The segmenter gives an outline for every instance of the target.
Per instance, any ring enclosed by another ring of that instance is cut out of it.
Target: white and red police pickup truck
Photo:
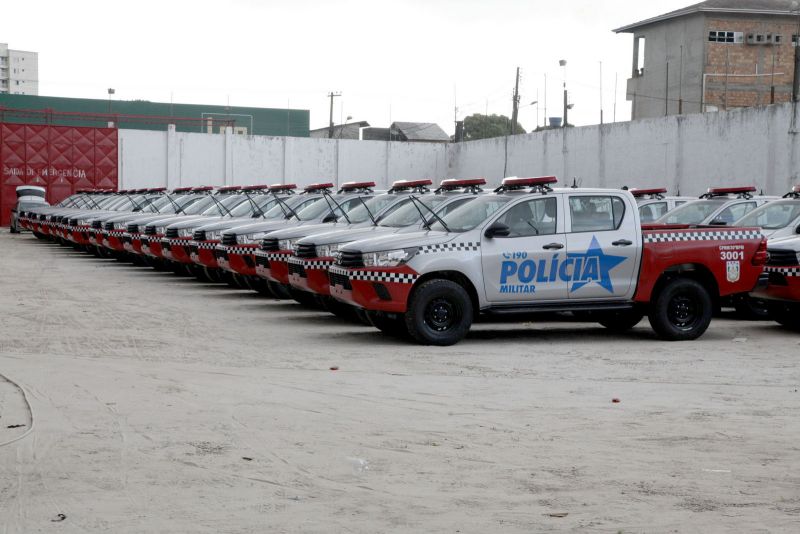
[[[444,216],[428,230],[354,242],[342,246],[330,271],[330,296],[365,309],[375,325],[386,332],[408,334],[423,344],[450,345],[464,338],[477,315],[509,315],[542,311],[592,312],[605,327],[619,331],[634,327],[646,314],[659,337],[666,340],[692,340],[705,333],[718,300],[726,296],[750,292],[756,285],[767,258],[766,242],[758,228],[731,228],[654,225],[642,226],[635,198],[627,191],[596,189],[552,189],[555,177],[506,179],[494,194],[484,195]]]
[[[766,302],[770,317],[782,325],[795,330],[800,330],[800,236],[796,235],[792,237],[781,238],[769,241],[768,248],[769,257],[758,287],[751,295],[756,298]],[[795,231],[800,234],[800,227]]]

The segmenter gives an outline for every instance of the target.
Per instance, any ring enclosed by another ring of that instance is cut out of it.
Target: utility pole
[[[329,137],[331,140],[334,136],[333,108],[334,104],[334,97],[341,97],[341,92],[329,92],[327,96],[330,98],[330,104],[329,127]]]
[[[511,126],[511,134],[514,135],[516,131],[516,126],[518,117],[519,103],[520,99],[519,92],[520,70],[521,68],[517,67],[516,72],[516,78],[515,87],[513,95],[512,111]]]
[[[600,125],[604,125],[603,106],[603,68],[602,70],[603,64],[601,60],[599,63],[599,85],[600,107]]]
[[[669,113],[669,62],[666,62],[666,66],[665,89],[665,118]]]
[[[562,128],[566,128],[568,124],[568,93],[566,83],[566,69],[567,61],[562,59],[563,60],[559,60],[559,64],[563,69],[563,121]]]
[[[796,11],[797,20],[798,24],[797,29],[798,40],[795,44],[793,83],[793,93],[792,91],[793,102],[797,102],[800,101],[800,11],[797,4],[793,1],[792,6]]]

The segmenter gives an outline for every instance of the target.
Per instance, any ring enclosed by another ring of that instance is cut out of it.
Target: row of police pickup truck
[[[658,338],[673,341],[696,339],[706,331],[715,312],[723,305],[734,305],[741,313],[766,314],[787,327],[800,330],[800,187],[779,198],[759,195],[753,187],[713,188],[699,198],[668,196],[665,189],[630,190],[559,188],[555,177],[510,178],[490,188],[483,179],[445,180],[436,186],[429,180],[397,181],[387,190],[377,190],[373,182],[321,183],[299,188],[292,184],[107,191],[80,191],[55,206],[35,206],[16,213],[16,227],[102,257],[112,257],[259,292],[277,299],[290,299],[374,326],[385,333],[431,345],[451,345],[466,337],[473,322],[489,317],[517,318],[540,312],[563,312],[597,322],[616,332],[628,331],[647,317]]]

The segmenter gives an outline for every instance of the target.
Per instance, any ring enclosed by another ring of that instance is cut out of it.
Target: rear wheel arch
[[[691,279],[696,281],[705,287],[715,304],[718,305],[720,297],[719,286],[714,275],[709,268],[702,264],[691,263],[675,265],[664,270],[661,274],[653,287],[650,300],[653,301],[668,283],[677,278],[684,278]]]

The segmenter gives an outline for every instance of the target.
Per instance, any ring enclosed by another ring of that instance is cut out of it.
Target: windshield
[[[317,202],[318,198],[310,198],[302,196],[294,196],[286,198],[282,197],[283,203],[278,203],[263,214],[262,218],[267,219],[278,219],[291,217],[291,210],[287,209],[286,205],[293,210],[297,211],[313,202]]]
[[[352,224],[361,223],[370,220],[370,212],[374,217],[398,198],[396,195],[385,194],[372,197],[368,199],[364,199],[364,203],[358,201],[351,210],[347,212],[347,217]],[[348,222],[344,217],[340,217],[339,222]],[[369,210],[365,209],[365,203]]]
[[[673,210],[656,222],[664,224],[691,225],[700,224],[719,208],[727,202],[726,200],[701,200],[688,203]]]
[[[736,226],[755,226],[770,230],[775,230],[784,228],[800,217],[800,201],[796,200],[788,200],[786,201],[778,201],[769,203],[753,211],[736,222]]]
[[[340,212],[333,201],[320,196],[315,202],[310,203],[301,210],[297,210],[297,218],[302,221],[314,220],[322,217],[331,211],[331,206],[337,209],[337,212]],[[336,201],[340,203],[342,201],[341,197],[333,196]]]
[[[387,213],[382,216],[379,222],[379,226],[386,227],[397,228],[406,227],[422,221],[420,210],[426,217],[430,217],[430,212],[423,208],[415,205],[410,199],[404,199],[403,201],[389,209]],[[447,198],[440,196],[427,196],[417,197],[422,204],[435,211],[437,206],[441,205]]]
[[[207,216],[214,216],[227,215],[228,211],[233,207],[239,205],[242,201],[246,200],[245,196],[237,194],[238,195],[227,195],[217,198],[218,202],[222,205],[223,209],[216,203],[214,203],[200,215]]]
[[[200,195],[198,200],[192,203],[182,212],[186,215],[197,215],[209,208],[207,207],[214,205],[214,201],[212,200],[211,195]]]
[[[489,195],[477,198],[442,217],[446,225],[452,232],[459,233],[466,232],[475,228],[513,199],[509,196]],[[446,231],[441,223],[437,222],[431,226],[431,230]]]
[[[251,196],[252,201],[246,200],[231,210],[231,217],[245,217],[253,215],[254,209],[253,210],[254,205],[263,212],[270,208],[277,202],[272,195],[259,195],[257,196]]]

